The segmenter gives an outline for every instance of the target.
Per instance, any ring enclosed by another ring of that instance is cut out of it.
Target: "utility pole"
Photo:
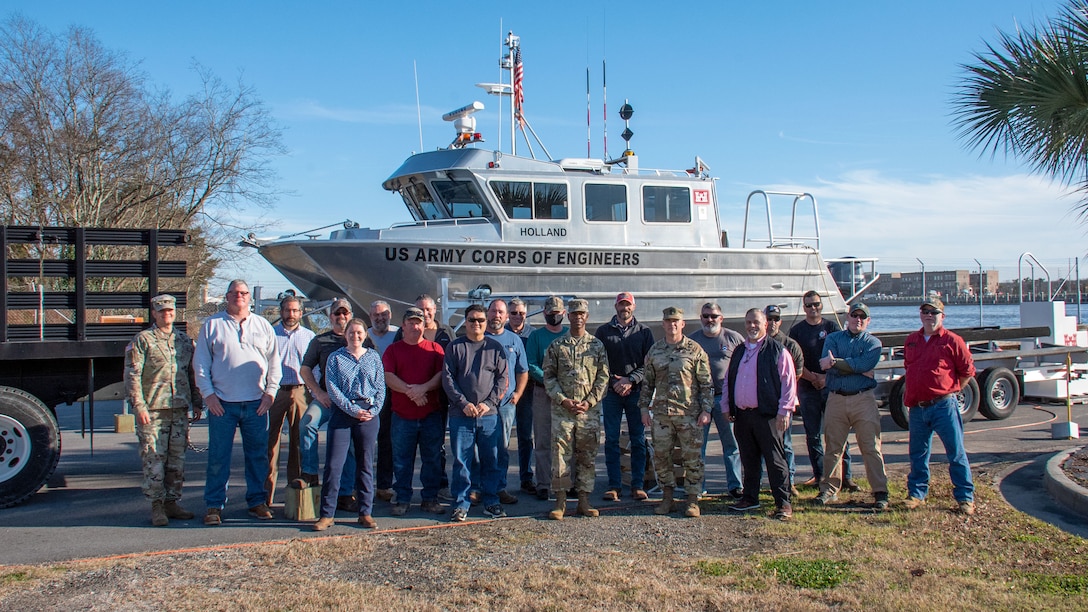
[[[978,293],[979,315],[980,318],[979,323],[980,327],[984,326],[983,319],[983,296],[982,298],[984,282],[983,281],[983,272],[982,265],[977,258],[973,260],[979,267],[979,284]]]

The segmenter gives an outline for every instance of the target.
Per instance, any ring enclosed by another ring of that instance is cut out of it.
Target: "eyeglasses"
[[[849,317],[863,320],[868,319],[868,315],[862,312],[858,312],[856,313],[850,313]]]
[[[817,308],[822,306],[822,302],[815,302],[813,303],[805,303],[804,306],[806,308]]]
[[[333,313],[334,316],[349,316],[353,313],[344,309],[340,309]]]
[[[524,312],[511,312],[510,311],[509,316],[513,317],[514,316],[519,316],[524,317],[528,313]]]
[[[718,319],[722,317],[722,315],[718,314],[701,314],[701,318],[703,319],[714,320]]]
[[[942,311],[937,309],[929,308],[925,308],[920,310],[921,314],[924,315],[934,316],[942,313]]]
[[[767,317],[767,321],[777,323],[781,321],[781,317]]]
[[[465,323],[480,324],[485,324],[487,319],[483,318],[468,318]]]
[[[228,295],[241,296],[246,296],[250,295],[250,292],[246,291],[242,291],[234,290],[236,291],[232,291],[228,292]]]

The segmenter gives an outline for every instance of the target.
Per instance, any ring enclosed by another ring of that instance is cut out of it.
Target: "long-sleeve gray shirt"
[[[206,398],[214,394],[223,401],[236,402],[259,400],[263,394],[276,395],[281,377],[281,366],[275,334],[271,325],[262,317],[251,313],[241,322],[236,321],[224,311],[206,319],[197,338],[193,362],[195,379],[202,396]]]
[[[486,415],[496,414],[509,384],[508,362],[505,348],[498,342],[492,338],[485,336],[480,342],[474,342],[465,337],[454,340],[445,349],[444,367],[442,381],[443,387],[449,399],[450,410],[465,416],[463,410],[467,405],[484,403],[488,408]]]

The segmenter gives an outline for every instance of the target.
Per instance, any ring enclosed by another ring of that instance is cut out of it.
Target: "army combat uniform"
[[[142,486],[144,494],[151,501],[175,502],[181,497],[184,478],[184,454],[186,449],[189,423],[188,410],[191,404],[197,417],[203,406],[203,401],[195,384],[191,366],[194,350],[194,342],[189,336],[176,328],[166,334],[154,326],[136,335],[126,350],[125,377],[126,394],[136,414],[147,413],[151,421],[145,425],[137,424],[136,431],[139,442],[144,478]]]
[[[694,341],[684,336],[678,343],[670,345],[663,339],[656,342],[646,356],[644,372],[645,378],[638,405],[644,417],[652,410],[652,434],[655,468],[659,485],[670,490],[675,487],[676,481],[673,466],[673,448],[678,445],[681,450],[681,462],[685,470],[685,482],[687,487],[698,487],[703,479],[704,464],[701,456],[703,429],[697,422],[701,412],[709,412],[713,409],[714,394],[708,358],[704,350]]]
[[[568,333],[557,339],[546,350],[542,366],[546,393],[551,400],[552,426],[552,489],[557,492],[566,491],[571,487],[571,463],[575,465],[576,481],[573,486],[581,493],[592,493],[596,477],[595,462],[599,447],[600,402],[607,390],[609,375],[607,356],[603,343],[591,334],[587,333],[575,339]],[[565,399],[589,403],[589,409],[581,414],[575,414],[561,405]]]

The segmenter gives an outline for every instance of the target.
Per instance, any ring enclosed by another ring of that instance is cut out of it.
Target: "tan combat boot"
[[[566,492],[560,491],[555,492],[556,500],[556,507],[548,513],[547,518],[551,520],[562,520],[565,514],[566,500]]]
[[[578,504],[576,510],[576,514],[582,515],[588,517],[595,517],[599,516],[599,511],[591,506],[589,500],[589,492],[578,492]]]
[[[167,517],[171,519],[189,520],[195,517],[194,513],[191,512],[180,506],[176,500],[166,500],[163,506],[164,511]]]
[[[164,509],[163,501],[159,500],[152,501],[151,521],[154,526],[164,526],[168,525],[169,521]]]
[[[674,487],[663,487],[663,500],[654,510],[655,514],[660,515],[665,515],[670,513],[673,509],[673,497]]]
[[[699,517],[701,512],[698,502],[699,498],[699,494],[689,494],[687,497],[687,504],[684,510],[684,517]]]

